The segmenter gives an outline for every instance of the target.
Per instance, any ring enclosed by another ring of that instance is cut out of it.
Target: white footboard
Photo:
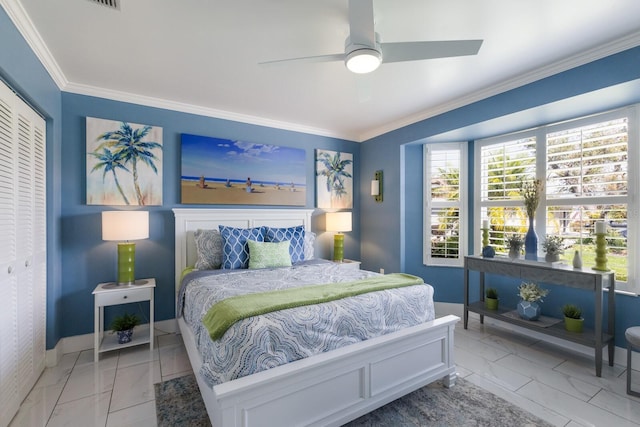
[[[211,420],[214,427],[297,426],[301,425],[322,426],[341,425],[438,379],[442,379],[447,387],[453,385],[456,377],[453,355],[454,327],[460,318],[449,315],[427,323],[325,353],[209,388],[198,373],[202,362],[196,348],[191,330],[180,317],[179,322],[189,357]]]

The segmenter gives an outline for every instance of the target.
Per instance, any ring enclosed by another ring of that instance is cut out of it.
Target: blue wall
[[[385,218],[385,227],[377,227],[370,222],[362,221],[362,259],[364,268],[375,269],[383,265],[420,276],[435,287],[435,300],[444,302],[463,303],[463,272],[461,268],[427,267],[422,264],[423,222],[422,186],[423,180],[422,145],[426,142],[449,142],[470,141],[469,158],[473,163],[473,140],[590,114],[640,102],[640,48],[634,48],[500,94],[385,134],[364,142],[361,149],[363,180],[368,179],[373,170],[382,168],[393,179],[385,181],[385,202],[377,207],[365,202],[361,205],[363,218],[374,214]],[[616,295],[616,327],[617,345],[624,345],[624,330],[627,326],[640,324],[640,299],[631,296]],[[546,299],[544,313],[557,316],[563,302],[572,301],[585,306],[585,317],[593,319],[593,295],[579,291],[552,287],[552,294]],[[493,277],[491,284],[500,288],[507,304],[516,303],[514,282]],[[383,246],[390,250],[383,253],[374,249]],[[473,208],[473,194],[470,190],[469,205]],[[470,170],[470,188],[473,189],[473,176]]]
[[[61,291],[61,269],[60,258],[61,248],[59,218],[60,214],[60,155],[62,122],[61,117],[61,95],[57,86],[15,27],[3,9],[0,7],[0,79],[4,80],[46,118],[47,128],[47,236],[48,263],[47,304],[47,348],[52,347],[57,341],[62,325],[59,313],[59,303]]]
[[[136,277],[156,277],[156,320],[173,319],[175,310],[174,263],[174,230],[173,207],[195,207],[180,204],[180,134],[185,133],[306,149],[308,187],[306,207],[313,208],[315,199],[315,170],[314,161],[316,148],[354,153],[354,175],[359,176],[359,143],[205,117],[80,95],[62,93],[63,122],[62,137],[64,142],[62,152],[62,272],[63,278],[61,306],[62,326],[61,337],[92,333],[93,299],[91,292],[97,283],[114,280],[116,265],[116,249],[114,243],[101,241],[101,211],[115,208],[86,205],[86,140],[85,135],[86,117],[94,117],[163,127],[163,205],[145,207],[150,213],[150,239],[136,242]],[[359,191],[354,192],[354,228],[345,244],[346,257],[360,258],[358,217]],[[327,249],[323,257],[330,257],[329,239],[325,239],[318,250]],[[113,308],[111,315],[123,308]],[[358,188],[359,182],[356,178],[353,185]],[[142,313],[147,313],[147,307],[142,307]]]
[[[640,48],[635,48],[437,116],[372,139],[360,145],[347,141],[203,117],[91,97],[61,93],[4,11],[0,7],[0,75],[47,118],[47,209],[48,237],[47,348],[51,348],[63,337],[92,332],[92,290],[98,282],[113,280],[116,252],[111,243],[101,241],[100,213],[104,208],[85,205],[85,120],[86,116],[163,126],[164,206],[150,207],[150,238],[137,243],[137,275],[158,278],[156,314],[158,320],[173,318],[174,313],[173,230],[172,207],[179,206],[180,132],[305,148],[309,165],[307,180],[314,183],[313,150],[321,148],[355,153],[354,230],[346,240],[346,257],[362,259],[364,268],[375,270],[405,271],[422,276],[436,287],[436,301],[462,302],[462,270],[452,268],[428,268],[422,265],[422,143],[429,141],[467,141],[640,102]],[[617,336],[621,338],[627,325],[640,324],[638,298],[619,295],[617,299]],[[368,184],[377,169],[384,170],[384,203],[375,203],[372,197],[359,197],[369,192]],[[591,296],[554,288],[555,302],[548,299],[547,310],[555,312],[561,299],[569,298],[589,307]],[[508,302],[511,283],[498,281]],[[314,205],[314,192],[308,191],[307,208]],[[321,246],[330,244],[330,236],[320,234]]]

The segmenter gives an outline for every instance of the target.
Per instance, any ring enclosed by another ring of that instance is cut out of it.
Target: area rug
[[[348,427],[380,427],[465,426],[518,427],[551,426],[544,421],[500,398],[462,379],[458,379],[455,386],[449,389],[445,388],[441,382],[435,382],[386,405],[347,424]],[[190,375],[155,384],[156,408],[158,427],[189,426],[211,426],[194,375]]]

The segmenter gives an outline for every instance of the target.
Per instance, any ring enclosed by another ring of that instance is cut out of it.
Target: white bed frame
[[[211,389],[198,373],[202,362],[191,330],[181,317],[177,321],[213,427],[297,426],[301,425],[322,426],[338,426],[367,413],[438,379],[442,379],[445,386],[450,387],[455,383],[456,373],[453,357],[454,327],[460,318],[450,315],[423,324],[284,365],[215,386]],[[310,230],[313,210],[303,209],[173,209],[175,217],[176,293],[179,288],[180,275],[184,268],[195,263],[195,246],[192,233],[198,229],[212,229],[221,224],[245,228],[264,225],[280,227],[303,225]]]

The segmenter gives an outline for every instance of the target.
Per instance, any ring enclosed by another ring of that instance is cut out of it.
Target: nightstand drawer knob
[[[123,298],[123,299],[127,299],[129,297],[125,295]]]

